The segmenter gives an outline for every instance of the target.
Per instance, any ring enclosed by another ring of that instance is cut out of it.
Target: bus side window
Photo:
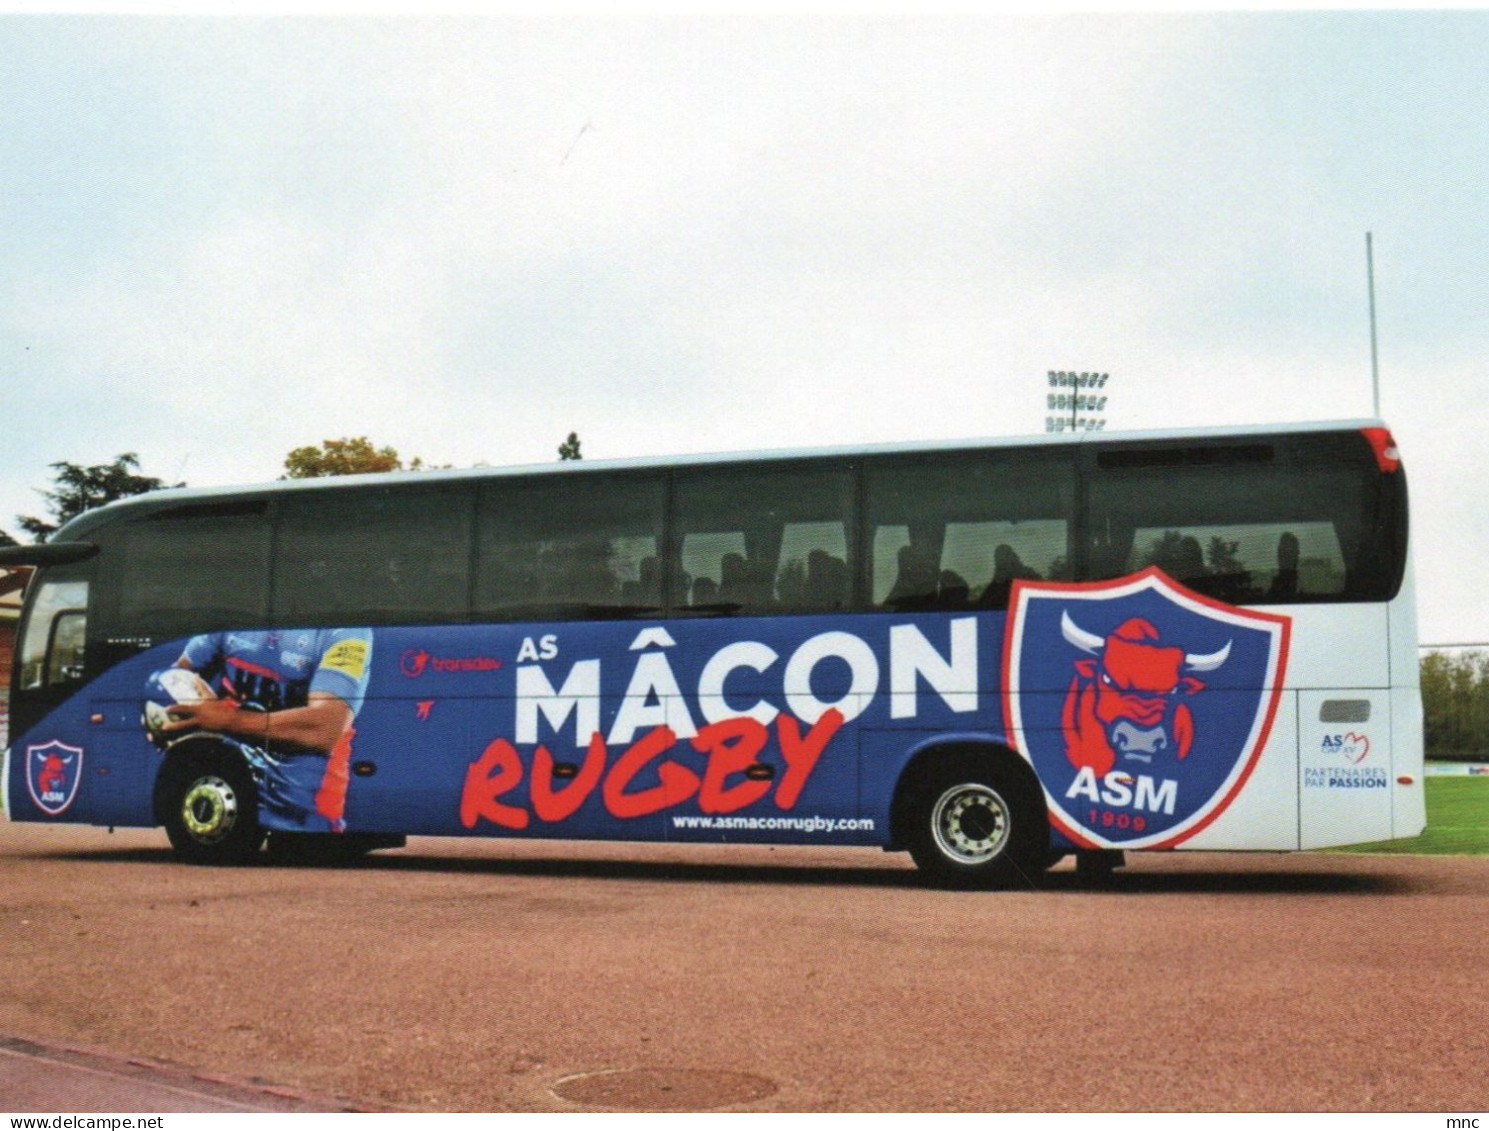
[[[100,531],[105,563],[100,575],[99,614],[94,633],[101,637],[140,637],[161,641],[198,632],[263,625],[267,614],[271,533],[264,500],[243,500],[231,502],[183,504]]]
[[[1092,482],[1089,494],[1092,515],[1090,547],[1091,579],[1104,581],[1155,566],[1177,582],[1201,594],[1234,605],[1340,599],[1348,592],[1347,567],[1366,555],[1347,550],[1352,512],[1358,511],[1359,474],[1312,470],[1307,476],[1272,464],[1240,462],[1215,466],[1104,469]]]
[[[562,617],[605,619],[655,615],[662,606],[660,558],[664,511],[664,482],[660,477],[561,473],[530,480],[496,481],[484,486],[479,497],[477,532],[478,565],[474,588],[474,606],[477,617],[505,620]]]
[[[673,516],[675,546],[672,601],[675,608],[704,615],[765,615],[837,611],[847,608],[852,599],[853,573],[850,544],[853,480],[851,469],[842,464],[742,469],[705,468],[678,476]]]
[[[895,611],[1006,609],[1015,581],[1068,578],[1070,516],[1074,494],[1074,471],[1068,460],[1035,452],[971,453],[929,461],[916,457],[890,457],[872,464],[865,477],[872,608]]]
[[[318,494],[288,495],[279,502],[279,533],[275,550],[273,620],[280,625],[388,623],[448,623],[468,620],[469,568],[473,501],[470,488],[457,484],[434,485],[400,483],[395,486],[358,487]]]

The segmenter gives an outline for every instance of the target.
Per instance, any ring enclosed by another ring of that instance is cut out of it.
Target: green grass
[[[1429,776],[1425,780],[1426,792],[1427,828],[1423,835],[1410,839],[1358,845],[1336,850],[1341,852],[1429,855],[1489,855],[1489,777]]]

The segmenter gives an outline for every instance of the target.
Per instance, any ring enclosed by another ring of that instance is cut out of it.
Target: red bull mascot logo
[[[32,801],[44,813],[50,816],[58,816],[67,810],[75,799],[81,779],[83,749],[52,741],[39,746],[28,746],[26,757],[26,782]]]
[[[1193,715],[1184,699],[1203,690],[1206,685],[1192,674],[1214,671],[1225,663],[1231,644],[1206,655],[1187,654],[1182,648],[1161,644],[1158,629],[1142,618],[1130,618],[1105,638],[1081,629],[1066,612],[1061,616],[1062,635],[1071,645],[1098,658],[1078,660],[1061,715],[1067,755],[1075,767],[1090,767],[1098,776],[1108,773],[1121,758],[1151,764],[1154,757],[1172,751],[1180,761],[1187,757],[1194,741]]]
[[[1004,652],[1005,717],[1009,733],[1044,783],[1056,833],[1079,847],[1174,847],[1217,820],[1240,793],[1263,752],[1282,691],[1290,627],[1289,618],[1231,606],[1184,588],[1154,567],[1128,577],[1096,584],[1018,582],[1012,595]]]

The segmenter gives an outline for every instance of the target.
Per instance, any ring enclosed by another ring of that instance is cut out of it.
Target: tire
[[[257,791],[250,772],[240,756],[227,748],[185,754],[164,771],[162,785],[163,816],[166,832],[178,860],[197,865],[237,865],[253,861],[265,838],[258,819]]]
[[[968,759],[929,773],[919,785],[914,800],[909,842],[911,856],[930,881],[942,886],[995,888],[1034,885],[1047,867],[1050,855],[1048,820],[1041,797],[1016,774],[992,761]]]

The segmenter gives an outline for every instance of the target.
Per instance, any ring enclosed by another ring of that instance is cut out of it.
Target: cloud
[[[179,22],[128,25],[123,44],[103,53],[115,92],[151,121],[149,151],[122,144],[112,155],[126,184],[152,184],[134,168],[164,163],[177,181],[113,201],[121,226],[86,262],[39,264],[11,318],[53,342],[56,367],[72,380],[92,373],[129,390],[125,419],[143,429],[169,416],[185,382],[209,387],[219,429],[267,446],[320,431],[390,432],[430,443],[479,419],[537,427],[536,414],[514,401],[557,390],[541,415],[559,419],[593,402],[610,418],[636,396],[755,385],[767,413],[779,412],[820,360],[814,342],[836,342],[859,370],[879,358],[938,357],[983,317],[969,308],[997,263],[1001,216],[1102,152],[1115,122],[1151,91],[1146,67],[1172,45],[1173,34],[1143,20],[1094,28],[1070,21],[767,21],[741,30],[734,22],[541,23],[524,21]],[[655,427],[671,410],[660,400],[644,412]]]

